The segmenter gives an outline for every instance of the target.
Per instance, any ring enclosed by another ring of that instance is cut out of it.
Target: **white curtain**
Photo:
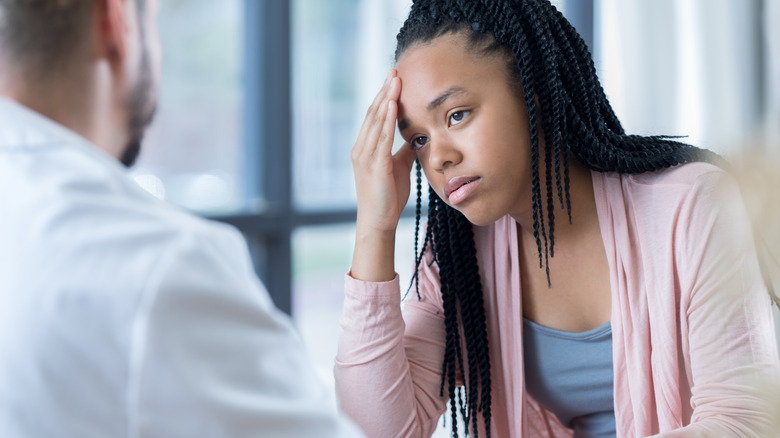
[[[595,0],[595,58],[608,96],[628,132],[639,134],[687,135],[688,142],[729,155],[735,153],[760,132],[763,113],[763,94],[762,11],[762,2],[757,0]]]

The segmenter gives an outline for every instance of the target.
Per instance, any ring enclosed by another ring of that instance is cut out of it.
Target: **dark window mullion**
[[[292,215],[291,182],[291,148],[290,17],[290,6],[288,0],[244,0],[244,7],[244,109],[245,193],[249,210],[261,213],[215,219],[235,224],[246,235],[257,273],[265,284],[277,307],[289,314],[292,310],[291,281],[292,272],[291,243],[292,227],[287,219]],[[258,220],[258,226],[249,226],[253,218]]]

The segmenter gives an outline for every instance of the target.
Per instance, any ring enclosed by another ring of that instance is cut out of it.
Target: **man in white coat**
[[[216,437],[350,437],[362,434],[336,412],[334,398],[313,372],[299,338],[286,317],[276,310],[254,273],[243,239],[234,229],[185,214],[149,196],[126,175],[125,169],[137,156],[143,132],[154,111],[161,55],[155,24],[158,0],[0,0],[0,438]]]

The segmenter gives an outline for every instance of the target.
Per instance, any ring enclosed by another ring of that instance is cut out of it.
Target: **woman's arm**
[[[407,143],[393,156],[392,150],[397,114],[397,101],[400,95],[401,85],[394,70],[390,70],[382,88],[369,108],[351,154],[356,185],[357,203],[356,237],[351,274],[355,279],[380,282],[392,280],[395,276],[394,261],[395,232],[402,212],[410,194],[410,174],[415,155]]]
[[[405,303],[402,318],[398,277],[389,282],[375,283],[358,281],[348,276],[346,284],[346,295],[335,371],[337,392],[340,408],[364,430],[368,437],[430,437],[445,409],[447,396],[440,395],[441,372],[445,334],[441,306],[430,296],[438,292],[438,278],[431,275],[434,268],[423,262],[420,269],[420,285],[422,300],[412,297]]]
[[[692,284],[682,285],[684,291],[690,287],[690,296],[683,294],[680,305],[685,313],[683,320],[683,337],[687,333],[693,413],[690,425],[680,430],[658,435],[662,437],[726,436],[767,437],[779,435],[777,410],[778,378],[780,371],[769,298],[760,273],[748,220],[736,184],[723,172],[711,172],[703,175],[684,206],[679,237],[681,261],[686,277],[692,279]]]
[[[391,69],[383,86],[368,111],[352,153],[357,192],[358,210],[352,270],[346,279],[346,294],[335,370],[336,386],[341,408],[365,430],[369,437],[415,437],[430,436],[444,408],[445,400],[439,393],[444,342],[444,327],[441,308],[428,299],[408,303],[402,318],[400,302],[401,293],[394,265],[395,234],[399,219],[410,193],[410,174],[415,155],[407,143],[393,156],[392,149],[397,113],[397,100],[400,94],[400,80]],[[438,293],[438,278],[427,265],[419,271],[421,293],[429,292]]]

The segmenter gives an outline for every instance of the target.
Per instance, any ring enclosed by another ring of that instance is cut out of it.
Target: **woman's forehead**
[[[399,59],[396,66],[402,84],[401,101],[413,96],[429,102],[449,89],[456,89],[468,91],[489,81],[506,78],[506,64],[499,56],[485,56],[477,53],[474,49],[469,47],[465,37],[454,34],[446,34],[426,43],[411,46]]]

